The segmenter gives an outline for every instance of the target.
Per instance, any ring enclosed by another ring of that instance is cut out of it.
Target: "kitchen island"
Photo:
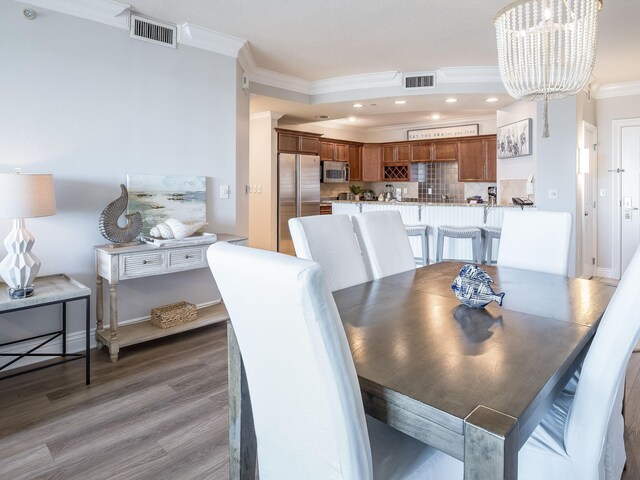
[[[441,225],[482,227],[484,226],[501,227],[505,210],[512,208],[521,208],[512,204],[506,205],[455,203],[412,202],[344,201],[332,201],[332,213],[353,215],[364,212],[387,210],[399,210],[405,225],[415,225],[420,224],[428,226],[429,262],[435,262],[436,252],[437,227]],[[469,260],[473,258],[471,240],[453,240],[445,237],[443,259]],[[417,237],[409,237],[415,257],[421,256],[421,240]],[[495,261],[498,249],[494,243],[492,260]]]

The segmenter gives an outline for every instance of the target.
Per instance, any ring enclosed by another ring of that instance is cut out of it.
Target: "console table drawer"
[[[124,255],[120,255],[120,278],[131,278],[159,274],[166,270],[166,252],[152,252],[151,253]]]
[[[169,271],[173,271],[203,267],[207,267],[206,255],[206,251],[210,244],[205,246],[201,246],[178,249],[169,251],[168,267]]]

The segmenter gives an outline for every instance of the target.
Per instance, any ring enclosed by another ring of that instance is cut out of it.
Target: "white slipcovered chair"
[[[335,291],[368,281],[366,270],[361,250],[348,215],[317,215],[290,219],[288,223],[297,257],[318,262],[324,270],[325,275],[331,291]]]
[[[502,229],[497,261],[497,265],[527,270],[557,274],[567,275],[568,257],[571,235],[571,215],[566,212],[558,212],[527,210],[522,211],[512,209],[505,212]]]
[[[375,420],[365,417],[357,378],[347,339],[336,307],[320,266],[314,262],[280,254],[217,242],[207,252],[209,264],[228,310],[243,358],[252,405],[259,461],[259,475],[262,480],[338,480],[447,479],[446,475],[462,476],[459,462]]]
[[[588,480],[619,479],[621,475],[621,467],[618,459],[606,461],[607,438],[610,419],[616,419],[621,397],[620,385],[623,381],[632,351],[640,337],[640,296],[636,293],[640,280],[640,247],[636,252],[604,315],[585,359],[575,395],[562,392],[546,415],[520,450],[518,458],[518,480]],[[452,470],[445,477],[451,479]]]
[[[368,274],[372,279],[376,279],[416,269],[415,261],[407,233],[399,211],[377,211],[358,214],[352,217],[355,232],[362,250]]]

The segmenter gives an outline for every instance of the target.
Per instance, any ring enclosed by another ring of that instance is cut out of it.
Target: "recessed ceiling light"
[[[314,116],[315,119],[328,119],[331,117],[327,115],[317,115],[319,116]]]
[[[447,103],[454,103],[458,102],[458,99],[456,98],[448,98],[444,101]]]
[[[406,104],[406,100],[396,100],[394,103],[397,105],[402,105]]]
[[[440,119],[442,117],[438,114],[432,114],[430,117],[431,119],[436,120]]]
[[[352,106],[355,108],[362,108],[364,105],[360,103],[354,103]]]
[[[490,97],[485,100],[487,102],[497,102],[498,100],[498,98],[494,97]]]
[[[352,116],[348,117],[348,119],[350,122],[354,122],[356,121],[356,117]]]

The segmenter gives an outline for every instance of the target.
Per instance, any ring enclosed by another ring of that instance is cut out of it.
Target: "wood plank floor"
[[[106,351],[93,353],[92,385],[84,386],[84,362],[73,362],[0,382],[0,479],[54,479],[58,480],[133,479],[166,479],[179,480],[202,479],[224,479],[228,478],[226,335],[224,324],[209,327],[122,350],[119,362],[111,365]],[[623,479],[640,479],[640,354],[634,354],[628,369],[626,419],[628,465]]]

